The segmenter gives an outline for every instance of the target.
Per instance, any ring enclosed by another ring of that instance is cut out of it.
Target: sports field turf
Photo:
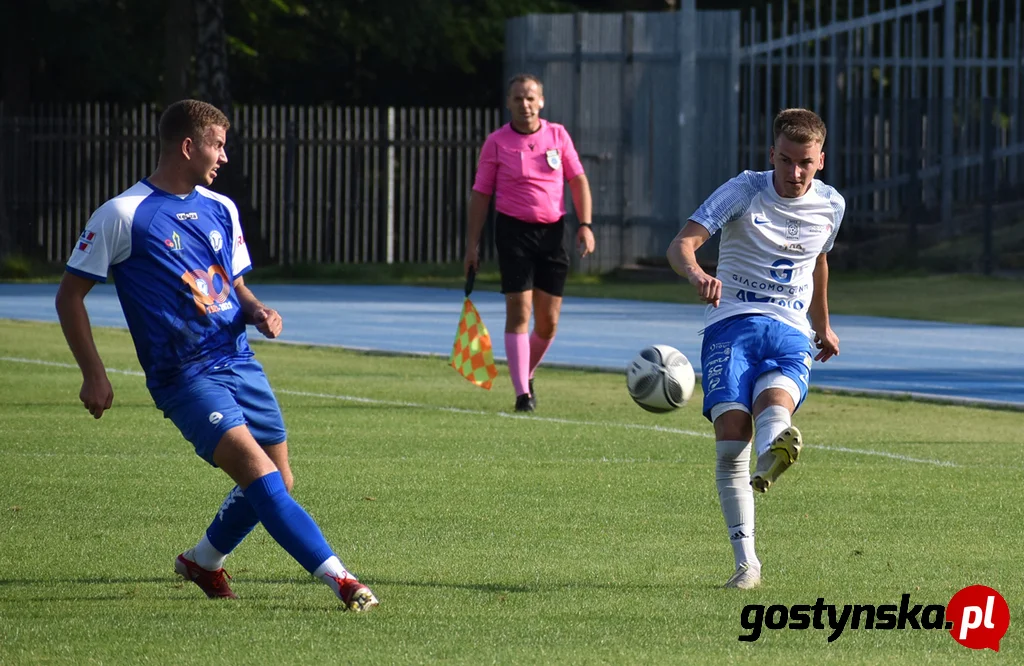
[[[713,441],[699,411],[700,395],[676,414],[652,416],[629,402],[622,375],[543,369],[537,375],[539,410],[534,417],[514,417],[505,367],[493,392],[476,389],[436,358],[407,358],[263,343],[255,346],[278,393],[290,430],[296,498],[310,511],[347,565],[373,587],[382,605],[366,617],[342,612],[328,588],[310,579],[259,527],[227,562],[240,601],[210,601],[172,575],[172,559],[197,540],[231,485],[223,474],[208,467],[153,406],[139,374],[112,373],[116,406],[96,422],[78,402],[80,376],[75,368],[10,360],[74,363],[56,325],[0,321],[0,642],[0,664],[44,663],[277,664],[346,663],[782,663],[935,664],[1024,661],[1021,569],[1024,468],[1024,413],[814,394],[796,418],[809,443],[799,463],[758,503],[758,552],[764,564],[765,586],[752,592],[716,589],[732,572],[732,557],[715,493]],[[739,642],[741,610],[748,604],[897,604],[906,592],[914,604],[946,604],[956,591],[969,584],[991,585],[1008,601],[1013,619],[998,655],[961,648],[944,630],[847,630],[831,644],[828,630],[765,630],[758,642]],[[99,329],[95,334],[108,368],[139,372],[127,331]]]

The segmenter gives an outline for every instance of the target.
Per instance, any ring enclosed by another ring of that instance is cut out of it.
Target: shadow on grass
[[[386,586],[459,590],[492,594],[499,593],[530,593],[583,588],[616,590],[635,589],[652,589],[676,587],[670,584],[637,584],[633,582],[612,583],[606,582],[539,582],[534,585],[486,583],[462,583],[439,581],[415,581],[380,578],[367,578],[366,582],[373,586]],[[110,578],[93,577],[85,578],[9,579],[0,579],[0,587],[119,585],[154,584],[173,584],[178,587],[186,586],[184,581],[169,577]],[[312,579],[247,578],[239,577],[233,581],[243,586],[262,585],[297,585],[320,584]],[[121,594],[87,598],[91,600],[110,599],[123,599],[134,596]],[[39,600],[55,600],[52,598],[40,598]],[[85,600],[82,596],[74,599]]]

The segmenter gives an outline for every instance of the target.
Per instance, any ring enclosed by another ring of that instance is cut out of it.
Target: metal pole
[[[623,99],[621,109],[622,114],[619,137],[619,154],[618,167],[621,178],[621,217],[619,221],[619,266],[635,259],[629,255],[626,240],[626,229],[632,216],[633,172],[633,131],[636,82],[634,75],[634,48],[633,41],[635,28],[634,15],[631,11],[623,14],[622,27],[622,42],[624,51],[621,70]]]
[[[1010,117],[1010,144],[1016,144],[1020,139],[1020,98],[1021,58],[1021,0],[1015,0],[1015,19],[1012,26],[1012,38],[1013,66],[1010,78],[1010,102],[1011,106]],[[1012,156],[1010,160],[1010,183],[1015,186],[1019,183],[1018,171],[1020,160],[1019,156]]]
[[[8,150],[0,155],[0,261],[8,254],[13,254],[19,249],[14,245],[6,203],[7,181],[5,175],[6,158]],[[11,146],[11,142],[6,135],[5,105],[0,100],[0,145]]]
[[[295,122],[290,116],[286,118],[284,181],[285,217],[286,221],[285,228],[286,241],[281,253],[281,263],[288,265],[295,263],[295,256],[297,244],[295,226],[296,184],[297,134]]]
[[[910,106],[910,117],[911,123],[909,128],[911,166],[909,170],[910,180],[908,210],[909,214],[908,237],[908,258],[909,268],[917,267],[918,249],[918,223],[927,211],[924,202],[923,183],[921,179],[921,172],[924,155],[922,146],[923,132],[922,118],[928,105],[923,99],[916,98]]]
[[[834,34],[829,39],[829,67],[827,92],[828,96],[828,136],[826,149],[831,151],[832,147],[839,145],[839,106],[840,102],[839,91],[839,72],[838,68],[840,55],[839,49],[840,41],[839,34]],[[826,176],[831,184],[837,187],[841,184],[835,173],[839,170],[840,160],[835,160],[831,162],[835,167],[830,166],[831,173]],[[837,6],[837,0],[832,0],[830,18],[832,22],[836,22]],[[815,22],[818,29],[821,25],[820,14],[816,14]],[[822,48],[822,39],[815,44],[816,52]]]
[[[993,122],[994,107],[992,98],[984,98],[982,105],[983,112],[981,128],[982,136],[982,187],[984,204],[983,209],[983,242],[982,269],[985,275],[991,275],[994,268],[993,244],[994,224],[994,210],[993,201],[996,189],[995,185],[996,171],[993,153],[995,128]]]
[[[695,195],[694,132],[696,128],[697,101],[696,96],[696,74],[697,16],[695,0],[682,0],[677,16],[677,40],[679,77],[678,96],[678,133],[677,156],[679,189],[678,200],[679,220],[686,220],[696,206]]]
[[[940,218],[943,228],[947,235],[953,235],[953,199],[954,177],[953,159],[954,147],[954,109],[955,99],[954,95],[955,75],[955,10],[956,0],[946,0],[944,5],[943,26],[943,119],[941,143],[941,177],[942,181]]]
[[[395,178],[396,160],[395,155],[396,125],[396,111],[394,107],[387,107],[387,121],[386,166],[387,172],[386,197],[386,260],[388,264],[394,263],[395,253]]]
[[[748,147],[743,164],[744,169],[754,164],[754,157],[760,145],[756,140],[757,134],[757,125],[756,120],[757,110],[756,101],[757,83],[758,79],[756,69],[758,65],[755,55],[750,55],[748,63],[748,87],[746,92],[747,104],[747,141]],[[749,18],[749,45],[753,46],[757,41],[759,34],[757,30],[757,16],[755,7],[751,7]]]

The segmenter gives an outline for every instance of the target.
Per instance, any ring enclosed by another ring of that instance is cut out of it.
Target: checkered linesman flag
[[[462,376],[472,383],[489,391],[498,372],[494,361],[491,340],[488,331],[475,307],[469,298],[475,278],[475,273],[471,271],[467,278],[463,307],[450,359],[450,365]]]

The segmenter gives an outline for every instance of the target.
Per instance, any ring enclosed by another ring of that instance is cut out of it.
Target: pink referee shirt
[[[507,124],[489,135],[481,150],[473,190],[488,195],[495,195],[496,211],[525,222],[555,223],[565,214],[564,197],[564,183],[583,173],[583,168],[569,134],[562,125],[540,119],[540,129],[530,134],[521,134]]]

